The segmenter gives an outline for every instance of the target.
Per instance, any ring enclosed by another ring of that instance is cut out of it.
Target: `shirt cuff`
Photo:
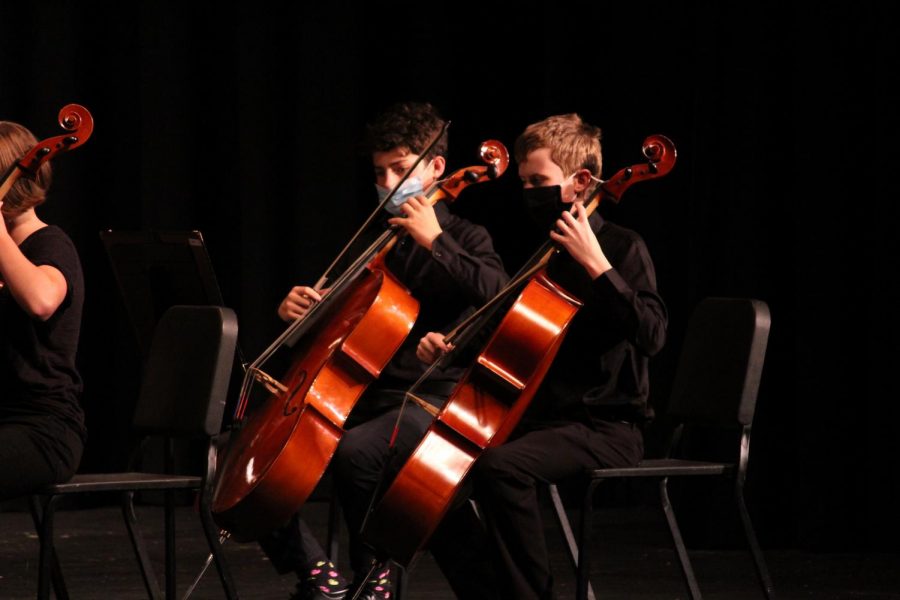
[[[454,257],[460,254],[463,250],[462,248],[454,238],[445,232],[442,231],[432,243],[431,255],[439,264],[448,265],[452,262]]]

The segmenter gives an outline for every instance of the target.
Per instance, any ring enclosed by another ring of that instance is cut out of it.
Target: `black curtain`
[[[604,129],[605,175],[640,160],[640,142],[652,132],[673,138],[680,158],[668,177],[631,188],[620,205],[602,207],[607,217],[641,232],[652,251],[671,320],[668,348],[655,360],[653,403],[662,410],[689,311],[703,296],[753,296],[770,303],[773,325],[755,429],[749,487],[751,507],[766,545],[837,549],[889,549],[900,530],[897,452],[892,443],[897,416],[896,266],[894,134],[896,129],[897,22],[876,3],[800,9],[676,2],[647,5],[556,3],[538,12],[521,4],[507,9],[454,9],[438,19],[424,17],[420,7],[336,2],[275,7],[249,2],[230,9],[211,3],[3,3],[0,7],[0,118],[24,123],[40,138],[59,134],[55,114],[67,102],[87,105],[96,120],[94,136],[85,146],[54,161],[55,183],[41,216],[69,231],[82,255],[88,291],[80,357],[90,438],[83,470],[120,468],[139,370],[137,350],[98,232],[105,229],[202,230],[227,304],[239,312],[243,352],[251,359],[281,331],[274,308],[291,285],[315,281],[374,204],[370,166],[357,147],[366,121],[392,101],[430,100],[452,121],[450,169],[476,163],[479,141],[495,137],[510,146],[524,126],[553,113],[576,112]],[[489,228],[510,271],[535,248],[518,208],[515,164],[500,181],[471,188],[454,209]]]

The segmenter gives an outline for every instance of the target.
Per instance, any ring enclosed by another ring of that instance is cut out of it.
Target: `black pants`
[[[282,575],[292,571],[296,571],[299,577],[304,578],[318,561],[327,560],[326,553],[299,513],[295,513],[289,522],[259,539],[259,544],[278,573]]]
[[[54,421],[40,430],[23,424],[0,424],[0,501],[25,495],[41,485],[64,482],[70,479],[75,472],[80,462],[83,445],[81,438],[76,432],[65,426]]]
[[[518,600],[553,598],[549,554],[544,536],[538,496],[538,484],[556,483],[578,475],[588,468],[635,465],[643,456],[643,441],[641,431],[633,425],[620,422],[597,421],[592,423],[562,422],[526,432],[500,446],[487,450],[475,465],[473,473],[474,493],[487,522],[502,597]]]

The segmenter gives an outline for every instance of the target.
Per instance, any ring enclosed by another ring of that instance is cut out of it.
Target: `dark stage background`
[[[103,229],[202,230],[227,304],[239,312],[242,348],[251,360],[282,330],[274,309],[290,285],[313,282],[374,204],[370,166],[356,148],[366,121],[393,100],[433,101],[451,121],[450,169],[474,164],[479,141],[495,137],[510,146],[525,125],[549,115],[575,111],[604,130],[605,175],[640,160],[640,144],[649,133],[665,133],[677,144],[679,159],[670,176],[631,188],[620,207],[603,207],[606,216],[641,232],[651,249],[670,314],[670,343],[655,361],[653,403],[662,410],[689,310],[708,295],[753,296],[769,302],[774,322],[758,408],[748,493],[764,546],[828,550],[894,550],[900,533],[897,434],[897,318],[896,147],[897,24],[884,4],[848,3],[806,11],[788,5],[725,7],[716,2],[622,3],[569,3],[451,6],[438,18],[426,18],[424,4],[367,6],[335,0],[318,6],[269,7],[258,1],[228,9],[213,3],[1,3],[0,8],[0,118],[24,123],[40,138],[57,135],[56,113],[67,102],[88,106],[97,124],[88,144],[56,160],[52,197],[39,214],[70,232],[83,258],[88,293],[80,359],[85,379],[84,405],[91,434],[82,470],[121,468],[138,372],[138,350],[98,234]],[[538,242],[518,213],[515,165],[501,181],[474,187],[457,203],[457,211],[489,228],[510,271],[516,269]],[[703,531],[702,510],[692,521]]]

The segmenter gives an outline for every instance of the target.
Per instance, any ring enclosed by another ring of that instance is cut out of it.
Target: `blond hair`
[[[600,141],[601,132],[599,128],[584,122],[577,113],[561,115],[551,116],[539,122],[529,125],[517,139],[514,146],[514,155],[517,162],[523,162],[529,153],[542,148],[549,148],[551,160],[561,168],[565,176],[583,168],[588,169],[593,177],[600,178],[602,166],[602,157]]]
[[[18,215],[44,202],[52,177],[52,171],[49,161],[41,165],[34,179],[27,177],[20,177],[2,200],[4,213],[10,216]],[[38,142],[34,135],[26,128],[16,123],[7,121],[0,121],[0,175],[7,176],[15,163],[25,156]]]

